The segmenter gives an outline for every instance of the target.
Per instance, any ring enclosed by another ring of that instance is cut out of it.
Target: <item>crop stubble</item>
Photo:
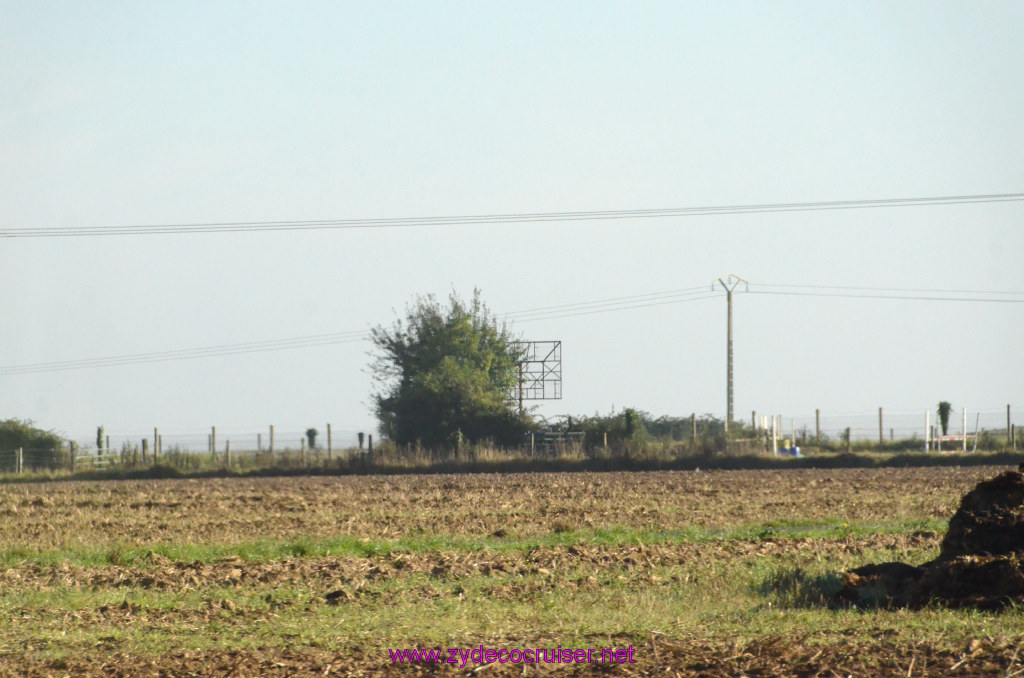
[[[486,599],[523,614],[518,624],[491,620],[479,633],[470,627],[448,639],[463,646],[549,646],[565,640],[556,629],[525,626],[522,619],[543,619],[517,609],[559,601],[597,601],[610,589],[631,600],[708,585],[704,572],[736,563],[807,563],[848,558],[861,553],[924,553],[935,549],[942,534],[926,531],[827,538],[757,538],[656,542],[543,544],[529,548],[499,549],[503,542],[618,528],[648,534],[694,528],[712,532],[743,526],[799,524],[842,520],[852,524],[925,521],[948,518],[966,490],[995,471],[989,468],[925,468],[919,469],[758,471],[326,477],[30,483],[0,486],[0,546],[10,563],[0,574],[8,610],[27,600],[3,635],[24,640],[24,647],[0,647],[1,675],[294,675],[369,675],[389,668],[384,645],[373,647],[371,637],[310,642],[301,629],[289,630],[298,621],[356,611],[402,609],[414,595],[416,609]],[[726,633],[681,622],[673,629],[602,629],[589,638],[584,628],[576,636],[592,644],[643,645],[640,664],[619,668],[622,673],[659,674],[676,670],[697,675],[875,673],[907,675],[908,656],[919,656],[917,667],[973,675],[1012,668],[1015,647],[1007,639],[983,638],[973,647],[893,637],[888,619],[876,639],[830,631],[797,639],[790,633],[758,632],[740,642]],[[125,563],[40,559],[32,554],[181,544],[234,545],[264,539],[333,539],[348,536],[378,545],[436,535],[481,540],[473,549],[385,550],[364,555],[287,557],[262,561],[231,556],[209,561],[172,560],[155,552]],[[191,648],[152,646],[142,653],[123,637],[96,632],[64,641],[39,637],[72,629],[134,626],[173,636],[176,631],[201,634],[215,625],[221,635],[242,640],[232,649],[209,643]],[[404,672],[465,674],[456,667],[421,666]],[[520,673],[523,666],[489,666],[488,674]]]

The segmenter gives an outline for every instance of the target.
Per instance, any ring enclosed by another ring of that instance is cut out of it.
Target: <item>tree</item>
[[[52,431],[47,431],[37,428],[32,420],[11,419],[0,420],[0,449],[12,449],[20,447],[26,449],[51,451],[63,447],[63,438],[58,434]]]
[[[309,447],[311,450],[316,448],[316,440],[319,433],[316,428],[310,428],[306,430],[306,435],[308,442]]]
[[[519,445],[528,427],[529,420],[519,416],[510,395],[517,383],[519,366],[524,350],[506,325],[498,323],[482,302],[479,290],[474,290],[472,299],[468,304],[452,293],[445,307],[432,295],[417,298],[406,310],[405,318],[397,320],[390,329],[379,326],[371,330],[371,339],[376,350],[371,370],[379,389],[373,397],[381,434],[399,444],[421,444],[431,449],[455,449],[461,441],[474,442],[488,440],[501,445]]]
[[[941,401],[938,405],[938,413],[943,435],[947,435],[950,414],[952,410],[952,406],[949,402]]]
[[[64,440],[62,436],[55,432],[41,429],[35,426],[33,421],[27,419],[23,420],[13,418],[5,420],[0,420],[0,450],[12,450],[18,448],[22,448],[28,457],[35,460],[32,465],[45,468],[56,468],[65,463]]]

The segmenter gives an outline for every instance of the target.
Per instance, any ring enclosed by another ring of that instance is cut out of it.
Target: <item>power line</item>
[[[684,289],[605,299],[596,301],[545,307],[525,311],[511,312],[502,316],[506,319],[513,319],[520,322],[568,317],[613,311],[640,308],[698,300],[712,296],[704,286]]]
[[[953,196],[759,204],[652,209],[468,215],[457,216],[271,221],[213,222],[74,227],[33,227],[0,229],[0,237],[18,238],[215,233],[220,232],[243,232],[412,227],[608,220],[704,216],[730,214],[813,211],[1009,202],[1024,201],[1024,193],[1006,193]]]
[[[62,371],[68,370],[161,362],[313,347],[366,341],[371,337],[368,331],[349,331],[270,340],[165,351],[36,363],[4,367],[0,367],[0,376],[5,376]],[[712,293],[695,298],[688,298],[697,288],[686,290],[680,290],[606,299],[552,307],[543,307],[510,313],[500,317],[525,322],[571,317],[590,314],[634,309],[713,297]]]
[[[914,292],[934,294],[981,294],[1004,295],[1024,295],[1024,291],[984,290],[958,290],[923,288],[897,288],[862,286],[814,285],[796,284],[752,283],[751,286],[757,288],[792,288],[822,290],[842,290],[876,292]]]
[[[751,294],[785,296],[803,296],[836,298],[869,299],[909,300],[928,301],[1001,303],[1024,303],[1024,299],[991,298],[977,297],[946,297],[917,295],[919,296],[906,295],[856,294],[846,294],[822,292],[776,291],[760,291],[755,289],[748,292]]]
[[[149,363],[260,352],[283,350],[364,341],[368,335],[364,332],[342,332],[255,342],[248,342],[156,352],[130,354],[61,361],[45,362],[6,367],[0,367],[0,376],[60,371],[75,369]]]
[[[268,340],[255,341],[155,352],[138,353],[0,367],[0,376],[6,376],[149,363],[295,349],[367,341],[370,336],[368,331],[357,330]],[[801,285],[750,283],[752,294],[910,300],[1024,303],[1024,292],[964,290],[942,290]],[[716,297],[721,294],[703,286],[534,308],[501,314],[496,317],[517,322],[533,322],[699,301]],[[890,290],[896,292],[907,291],[948,295],[965,294],[1014,295],[1023,297],[1017,300],[1000,297],[973,297],[909,295],[882,295],[874,292]],[[757,287],[786,287],[812,291],[782,291],[758,290]],[[847,294],[813,291],[834,289],[854,291],[861,290],[871,293]]]

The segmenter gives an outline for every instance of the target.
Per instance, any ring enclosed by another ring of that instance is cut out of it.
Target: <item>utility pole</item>
[[[725,421],[725,433],[728,434],[730,423],[733,417],[734,409],[733,374],[733,314],[732,310],[733,298],[733,292],[741,282],[748,287],[747,281],[733,274],[717,278],[717,281],[727,293],[727,413]],[[711,288],[714,289],[714,281]]]

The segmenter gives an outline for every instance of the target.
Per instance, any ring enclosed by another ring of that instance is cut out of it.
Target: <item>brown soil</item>
[[[34,660],[14,668],[0,663],[0,677],[100,676],[119,678],[138,676],[213,676],[233,678],[303,676],[579,676],[584,675],[733,677],[742,676],[846,677],[851,676],[990,676],[1017,675],[1019,647],[1014,643],[973,639],[957,650],[935,648],[922,643],[911,650],[884,637],[870,643],[839,637],[814,637],[810,633],[806,638],[772,637],[744,643],[717,642],[701,638],[679,638],[668,641],[655,636],[635,648],[635,664],[475,664],[405,664],[397,666],[375,652],[346,651],[342,654],[321,649],[302,647],[289,650],[246,649],[205,652],[186,651],[153,657],[137,657],[117,652],[50,661]],[[518,639],[496,638],[477,641],[485,647],[555,647],[554,639]],[[628,639],[592,638],[591,647],[627,647]]]
[[[816,520],[885,521],[940,519],[950,515],[963,493],[994,472],[992,467],[612,473],[508,474],[209,479],[31,483],[0,485],[0,550],[90,550],[98,547],[171,543],[234,543],[262,539],[325,539],[351,535],[376,541],[428,534],[483,538],[501,534],[523,537],[573,529],[620,527],[649,530],[677,530],[684,525],[714,530],[772,522],[812,522]]]
[[[921,532],[910,535],[879,534],[843,539],[720,540],[703,543],[689,543],[558,546],[509,551],[394,553],[369,557],[354,556],[300,557],[256,563],[232,556],[213,563],[172,561],[153,552],[131,565],[84,566],[64,562],[46,565],[26,563],[0,571],[0,589],[47,590],[55,588],[86,588],[96,590],[133,587],[163,591],[185,591],[216,587],[263,586],[274,587],[299,585],[326,592],[342,584],[359,589],[360,583],[424,574],[439,580],[454,580],[497,573],[510,575],[561,574],[571,570],[583,576],[618,568],[641,575],[657,568],[763,556],[820,558],[872,550],[903,551],[936,547],[939,539],[934,532]]]
[[[862,566],[847,573],[839,598],[853,603],[890,606],[922,607],[934,603],[955,607],[973,607],[993,610],[1024,603],[1024,463],[1019,470],[1005,472],[994,478],[983,481],[963,497],[959,508],[950,520],[950,527],[942,542],[940,557],[917,567],[898,562]]]
[[[666,577],[728,560],[768,556],[787,563],[885,550],[895,559],[910,551],[938,551],[941,535],[930,532],[820,539],[728,539],[702,543],[551,546],[524,551],[382,553],[366,556],[286,558],[263,563],[232,558],[210,563],[171,561],[156,553],[119,565],[39,564],[30,556],[39,551],[74,551],[184,543],[230,544],[268,538],[324,539],[347,535],[374,541],[435,534],[487,539],[518,538],[576,529],[622,527],[655,531],[691,526],[713,530],[772,522],[806,524],[817,520],[908,521],[949,517],[965,491],[996,472],[991,468],[542,474],[441,476],[171,480],[35,483],[0,486],[0,550],[28,556],[0,570],[0,588],[15,601],[48,591],[89,598],[82,589],[103,591],[97,604],[65,606],[45,593],[56,609],[39,609],[22,620],[11,605],[10,635],[0,639],[0,676],[163,676],[314,676],[441,675],[477,676],[546,675],[830,676],[1007,675],[1022,668],[1016,639],[988,638],[981,628],[955,632],[951,641],[929,646],[912,629],[874,628],[870,617],[853,621],[848,629],[782,636],[755,632],[741,642],[715,634],[713,620],[705,633],[666,627],[647,639],[637,639],[637,665],[476,665],[391,665],[383,649],[343,641],[343,647],[280,644],[281,633],[233,650],[170,649],[137,654],[99,634],[94,646],[60,638],[65,629],[124,626],[179,630],[184,635],[256,623],[273,628],[275,615],[343,613],[336,603],[373,608],[399,604],[386,582],[411,577],[416,596],[449,596],[459,585],[508,601],[540,601],[552,589],[600,590],[607,581],[628,589],[648,589]],[[552,631],[510,623],[507,637],[458,637],[457,646],[553,647]],[[627,637],[593,637],[591,647],[628,646]],[[955,556],[983,568],[997,555]],[[977,577],[998,580],[1003,571],[989,564]],[[173,600],[179,591],[189,604],[149,604],[147,599]],[[20,630],[29,623],[53,632],[31,636]],[[121,595],[120,590],[137,593],[140,588],[161,594]]]

